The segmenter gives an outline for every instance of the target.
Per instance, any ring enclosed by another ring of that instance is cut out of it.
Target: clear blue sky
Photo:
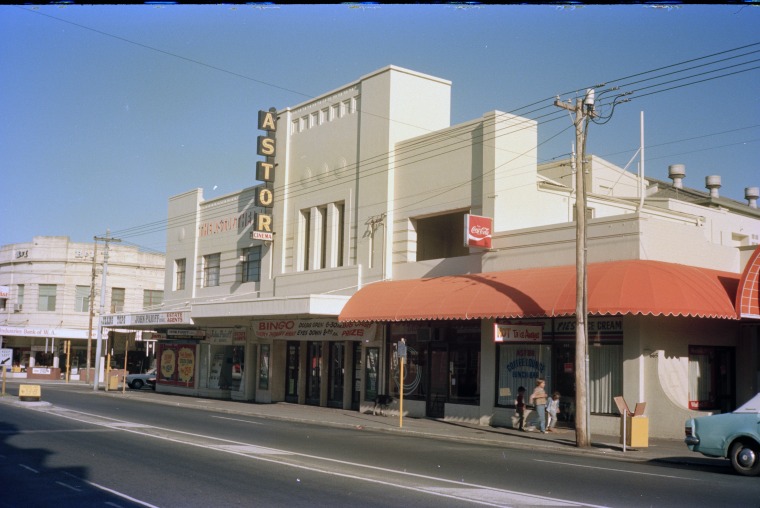
[[[255,185],[257,110],[292,106],[391,64],[452,80],[452,124],[474,119],[491,110],[511,111],[539,120],[539,160],[546,161],[568,153],[574,140],[569,117],[546,121],[542,118],[555,95],[571,98],[575,90],[661,68],[667,69],[614,83],[640,90],[631,102],[617,105],[610,122],[589,129],[588,151],[625,167],[639,147],[640,111],[645,111],[646,174],[666,181],[668,164],[686,163],[686,186],[704,190],[705,175],[722,175],[721,195],[744,202],[744,187],[760,185],[760,44],[760,19],[760,7],[734,5],[653,7],[649,6],[479,6],[466,8],[452,5],[198,6],[0,6],[0,245],[30,241],[37,235],[69,236],[73,241],[88,241],[109,229],[124,241],[163,252],[168,198],[201,186],[207,199]],[[730,52],[677,67],[670,66],[724,51]],[[693,65],[691,72],[664,75]],[[732,76],[692,83],[733,72]],[[664,82],[701,73],[689,80]],[[704,72],[734,65],[738,66],[708,74]]]

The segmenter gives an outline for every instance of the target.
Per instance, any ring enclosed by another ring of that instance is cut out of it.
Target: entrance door
[[[307,363],[308,367],[307,374],[307,383],[306,404],[313,405],[320,405],[321,383],[322,342],[308,342],[308,350]]]
[[[356,410],[360,409],[360,405],[362,370],[361,353],[362,351],[360,342],[352,342],[353,367],[352,386],[351,393],[352,391],[351,409]]]
[[[331,342],[329,350],[328,395],[328,406],[333,407],[343,408],[343,404],[345,375],[345,344],[342,342]]]
[[[430,348],[429,375],[429,392],[427,402],[427,416],[434,418],[441,418],[445,416],[445,409],[444,405],[449,396],[449,381],[448,350],[446,344],[439,344],[433,343]]]
[[[288,342],[287,345],[286,372],[286,383],[285,398],[286,402],[298,403],[299,360],[299,356],[300,342]]]

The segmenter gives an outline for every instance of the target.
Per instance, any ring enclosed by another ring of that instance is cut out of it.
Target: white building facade
[[[103,244],[71,242],[68,237],[36,236],[31,242],[11,244],[0,247],[0,335],[3,349],[12,349],[11,373],[16,377],[59,379],[69,365],[70,378],[85,380],[84,370],[87,364],[87,353],[89,347],[91,368],[95,365],[96,339],[100,305],[105,248]],[[165,255],[142,252],[135,247],[111,243],[108,252],[108,269],[103,313],[136,311],[160,306],[163,300]],[[140,332],[112,330],[109,343],[123,362],[125,345],[130,345],[134,353]],[[142,356],[153,354],[143,348]]]
[[[515,391],[520,384],[529,389],[538,377],[546,378],[548,390],[561,392],[564,413],[571,424],[574,407],[574,308],[564,305],[574,299],[575,225],[574,175],[570,161],[537,164],[537,122],[496,111],[460,125],[449,126],[451,82],[391,65],[300,105],[278,111],[258,143],[268,173],[258,173],[265,184],[206,201],[199,189],[169,199],[165,299],[161,312],[114,315],[114,325],[154,331],[159,353],[158,391],[263,402],[286,401],[367,411],[377,394],[399,395],[397,344],[405,339],[409,364],[404,383],[404,411],[411,417],[431,416],[490,425],[513,426]],[[755,393],[760,385],[760,339],[758,335],[757,282],[750,273],[760,233],[760,214],[754,206],[653,179],[645,180],[593,155],[588,162],[589,355],[591,432],[616,433],[619,419],[613,397],[622,396],[629,402],[646,402],[652,436],[681,437],[685,418],[697,412],[731,410]],[[468,214],[493,218],[492,245],[488,249],[465,247],[464,217]],[[748,295],[747,311],[740,310],[742,295]]]

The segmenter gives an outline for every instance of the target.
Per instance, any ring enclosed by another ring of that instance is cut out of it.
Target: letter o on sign
[[[265,187],[261,187],[258,191],[257,197],[258,205],[264,207],[271,207],[273,203],[273,193],[271,189]]]

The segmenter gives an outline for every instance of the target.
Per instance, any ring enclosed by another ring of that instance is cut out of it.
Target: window
[[[143,309],[148,309],[160,306],[163,301],[163,290],[144,290],[143,299]]]
[[[185,290],[186,268],[186,259],[175,259],[175,290]]]
[[[310,208],[301,212],[302,217],[301,228],[303,233],[301,236],[303,244],[302,245],[302,256],[301,263],[303,272],[310,269],[310,257],[311,225],[311,213]]]
[[[330,119],[331,121],[337,119],[339,116],[340,110],[340,106],[337,104],[331,106],[330,111]]]
[[[203,256],[203,287],[209,287],[218,286],[220,281],[220,253],[214,254]]]
[[[76,286],[75,291],[75,312],[89,312],[90,308],[90,286]]]
[[[497,406],[514,406],[519,386],[526,388],[526,397],[532,392],[536,385],[536,379],[541,378],[546,379],[546,385],[549,390],[554,390],[551,373],[552,358],[551,351],[551,346],[538,344],[501,344],[497,346],[498,370]]]
[[[418,219],[416,220],[417,246],[416,261],[464,256],[469,254],[469,249],[464,246],[464,211],[450,214]]]
[[[260,281],[261,271],[261,246],[257,246],[249,248],[243,250],[243,257],[244,259],[242,269],[242,282],[255,282]]]
[[[113,313],[124,312],[125,294],[125,288],[118,288],[114,287],[111,291],[111,307],[110,312]]]
[[[735,354],[733,348],[725,347],[699,346],[689,346],[689,409],[698,410],[716,409],[727,413],[735,408]]]
[[[319,216],[319,225],[318,225],[320,233],[319,258],[319,268],[324,269],[327,265],[327,251],[328,235],[327,212],[327,207],[320,207],[317,209]]]
[[[24,299],[24,295],[25,287],[22,283],[17,286],[17,305],[20,310],[23,309]]]
[[[56,297],[57,287],[56,285],[40,284],[39,288],[38,311],[55,311],[56,305]]]
[[[345,207],[344,203],[339,203],[336,205],[337,221],[337,266],[342,268],[343,264],[344,239],[344,234],[345,218],[344,220]]]

